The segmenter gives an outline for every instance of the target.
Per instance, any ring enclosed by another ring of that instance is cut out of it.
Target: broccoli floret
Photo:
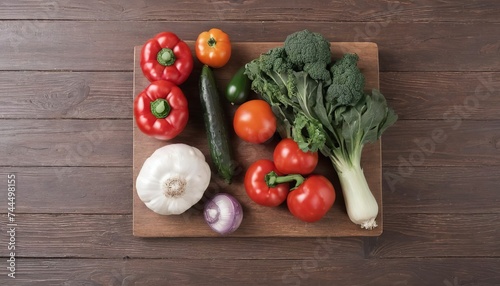
[[[266,73],[274,72],[281,73],[286,72],[293,67],[292,66],[291,63],[287,60],[285,52],[283,47],[279,47],[270,50],[265,53],[261,54],[261,55],[257,60],[260,70]]]
[[[280,65],[274,63],[278,61],[278,59],[281,63],[281,60],[284,55],[284,49],[282,48],[274,48],[260,55],[260,56],[257,60],[259,64],[260,69],[264,72],[269,72],[274,70],[275,66],[277,67]]]
[[[312,32],[308,30],[304,30],[292,34],[287,37],[284,44],[284,50],[289,61],[293,66],[294,70],[299,71],[304,70],[314,79],[329,82],[331,78],[329,73],[327,67],[331,62],[331,55],[330,44],[321,34]]]
[[[358,56],[355,54],[345,54],[343,57],[332,65],[330,70],[332,75],[332,82],[327,90],[326,101],[346,106],[353,106],[362,98],[364,94],[365,78],[357,66]]]
[[[319,81],[323,81],[326,85],[330,84],[331,80],[331,76],[330,72],[326,69],[326,65],[320,62],[317,62],[313,63],[306,63],[304,66],[303,70],[308,73],[311,78]]]
[[[246,65],[246,69],[245,74],[252,80],[259,78],[265,81],[270,80],[274,82],[280,90],[282,94],[287,94],[286,87],[287,89],[288,75],[291,71],[291,64],[287,61],[285,52],[283,47],[279,47],[270,50],[267,52],[260,55],[259,58],[253,60]]]

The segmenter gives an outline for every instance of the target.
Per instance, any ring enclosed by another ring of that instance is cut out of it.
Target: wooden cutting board
[[[315,223],[304,223],[290,214],[285,203],[278,207],[272,208],[257,205],[249,199],[243,186],[244,173],[250,164],[261,158],[272,159],[272,152],[279,139],[277,135],[271,141],[258,145],[244,142],[235,135],[231,122],[236,106],[231,106],[225,99],[223,92],[232,75],[243,65],[271,48],[282,45],[276,42],[240,42],[233,43],[231,60],[224,68],[214,70],[220,94],[227,111],[226,115],[235,159],[239,164],[232,184],[228,185],[213,172],[211,182],[202,200],[182,215],[174,216],[161,216],[149,210],[138,197],[135,188],[135,180],[145,160],[157,149],[167,144],[184,143],[197,147],[203,152],[210,166],[214,170],[210,156],[203,121],[198,90],[198,83],[201,67],[195,56],[195,67],[190,77],[181,87],[189,102],[190,119],[186,128],[177,138],[167,142],[154,139],[143,134],[133,121],[133,235],[141,237],[209,237],[220,236],[208,227],[203,218],[203,204],[210,197],[219,192],[230,193],[241,202],[244,212],[243,221],[239,229],[230,235],[236,237],[312,237],[377,236],[381,234],[383,229],[381,171],[381,141],[365,146],[362,157],[362,164],[369,186],[379,204],[378,227],[370,231],[362,229],[350,221],[347,215],[341,190],[333,167],[327,159],[322,157],[315,172],[327,176],[335,186],[337,198],[333,207],[323,219]],[[366,89],[379,88],[378,46],[374,43],[333,42],[332,47],[333,58],[338,59],[346,52],[357,53],[360,59],[358,64],[366,78]],[[149,83],[142,73],[140,66],[140,57],[141,45],[134,48],[134,68],[133,97],[137,96]],[[194,56],[194,42],[188,42],[191,48]]]

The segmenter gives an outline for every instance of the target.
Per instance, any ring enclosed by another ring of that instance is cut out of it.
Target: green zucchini
[[[213,163],[217,170],[217,173],[229,184],[234,174],[234,165],[230,154],[232,154],[227,130],[225,117],[225,113],[221,105],[219,94],[217,90],[214,76],[211,68],[206,65],[204,65],[201,73],[199,85],[201,103],[210,152]]]

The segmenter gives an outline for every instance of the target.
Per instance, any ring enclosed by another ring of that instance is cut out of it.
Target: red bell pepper
[[[277,184],[269,181],[269,174],[273,174],[277,176],[278,171],[272,161],[266,159],[262,159],[253,163],[248,169],[245,175],[244,182],[245,189],[249,197],[255,202],[260,205],[272,207],[278,206],[286,200],[290,188],[288,183]]]
[[[188,103],[181,89],[170,81],[160,80],[152,83],[137,96],[134,101],[134,114],[137,125],[142,132],[148,135],[161,140],[169,140],[175,137],[182,132],[186,125],[189,117],[188,107]]]
[[[177,85],[182,84],[189,76],[193,68],[193,57],[190,49],[186,43],[178,38],[174,33],[168,32],[163,32],[158,34],[153,38],[147,41],[144,45],[141,51],[141,56],[140,65],[144,75],[151,82],[158,80],[167,80],[172,82]]]
[[[311,175],[306,178],[299,174],[291,174],[282,176],[272,161],[266,159],[262,159],[253,163],[248,169],[245,175],[244,182],[245,189],[249,197],[256,203],[261,205],[274,207],[279,205],[286,200],[290,212],[296,217],[305,222],[314,222],[319,220],[324,217],[334,204],[336,196],[334,187],[326,177],[319,175]],[[295,181],[293,188],[289,184]]]

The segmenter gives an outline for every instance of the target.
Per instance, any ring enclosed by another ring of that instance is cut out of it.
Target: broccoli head
[[[321,34],[312,32],[308,30],[304,30],[288,35],[283,46],[290,61],[291,62],[298,67],[301,68],[307,63],[324,62],[326,65],[331,63],[331,57],[330,44]]]
[[[331,55],[330,44],[321,34],[312,32],[308,30],[304,30],[289,35],[286,39],[284,45],[284,50],[289,61],[293,66],[296,71],[305,70],[313,79],[317,80],[330,81],[330,76],[326,67],[331,63]]]
[[[332,65],[330,70],[332,75],[332,82],[327,91],[326,100],[330,102],[334,102],[339,105],[352,106],[356,104],[361,99],[364,94],[365,78],[357,66],[358,56],[355,54],[345,54],[343,57]]]

